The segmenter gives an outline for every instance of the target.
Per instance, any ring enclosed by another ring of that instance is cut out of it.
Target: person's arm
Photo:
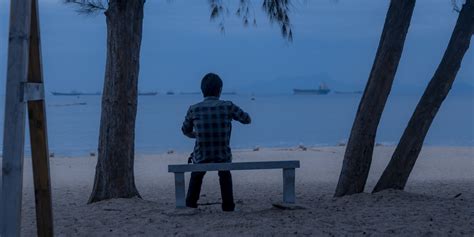
[[[193,119],[192,112],[191,108],[189,108],[185,117],[185,119],[182,126],[182,131],[184,135],[190,138],[196,138],[196,136],[193,130]]]
[[[238,121],[242,123],[243,124],[249,124],[251,123],[251,119],[248,113],[244,112],[241,108],[234,104],[232,104],[232,115],[233,119]]]

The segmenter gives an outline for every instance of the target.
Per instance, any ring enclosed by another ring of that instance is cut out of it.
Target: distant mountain
[[[429,81],[413,83],[401,82],[395,80],[392,89],[392,94],[417,94],[422,95],[427,86],[429,82]],[[467,95],[471,94],[472,96],[474,93],[474,85],[461,81],[455,81],[451,90],[449,93],[451,94],[460,95]]]

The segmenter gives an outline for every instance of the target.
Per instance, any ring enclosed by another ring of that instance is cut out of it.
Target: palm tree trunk
[[[135,122],[137,110],[137,86],[138,82],[140,49],[142,37],[142,31],[144,0],[110,0],[108,9],[105,13],[107,26],[107,53],[105,77],[103,91],[97,166],[93,190],[88,203],[114,198],[126,198],[139,196],[134,179],[134,152]]]
[[[418,104],[411,118],[389,163],[374,189],[373,192],[377,192],[386,189],[399,189],[403,190],[420,152],[426,135],[442,103],[448,94],[459,70],[464,56],[469,47],[471,38],[474,33],[474,0],[467,0],[463,6],[459,16],[450,40],[441,62]]]
[[[343,163],[335,195],[336,197],[363,192],[370,168],[377,129],[382,113],[389,95],[396,72],[403,50],[405,41],[415,4],[416,0],[391,0],[374,63],[352,127],[351,134],[346,149]]]

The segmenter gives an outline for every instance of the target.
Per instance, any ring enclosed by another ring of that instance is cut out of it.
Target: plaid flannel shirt
[[[250,116],[240,108],[229,101],[225,101],[221,100],[217,97],[205,97],[204,101],[191,106],[188,110],[182,128],[183,134],[191,138],[196,138],[195,145],[192,155],[193,163],[214,162],[231,162],[232,158],[231,150],[229,146],[232,128],[231,121],[236,120],[244,124],[249,124],[251,120]]]

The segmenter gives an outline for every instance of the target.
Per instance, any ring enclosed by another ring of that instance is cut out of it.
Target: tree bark
[[[337,197],[363,192],[370,168],[377,129],[382,113],[389,95],[396,72],[403,50],[405,41],[415,4],[416,0],[391,0],[385,21],[383,30],[373,66],[352,127],[351,134],[346,149],[343,163],[335,195]]]
[[[88,203],[114,198],[127,198],[139,196],[134,179],[134,152],[135,122],[137,110],[137,86],[138,82],[140,49],[142,37],[142,31],[144,0],[110,0],[108,9],[105,13],[107,26],[107,53],[105,77],[103,91],[97,166],[93,190]]]
[[[403,190],[420,152],[422,148],[425,137],[442,103],[448,94],[455,79],[463,58],[469,47],[471,38],[474,32],[474,0],[467,0],[463,6],[459,16],[450,40],[441,62],[418,104],[411,118],[389,163],[374,189],[373,192],[376,192],[387,189],[398,189]]]

